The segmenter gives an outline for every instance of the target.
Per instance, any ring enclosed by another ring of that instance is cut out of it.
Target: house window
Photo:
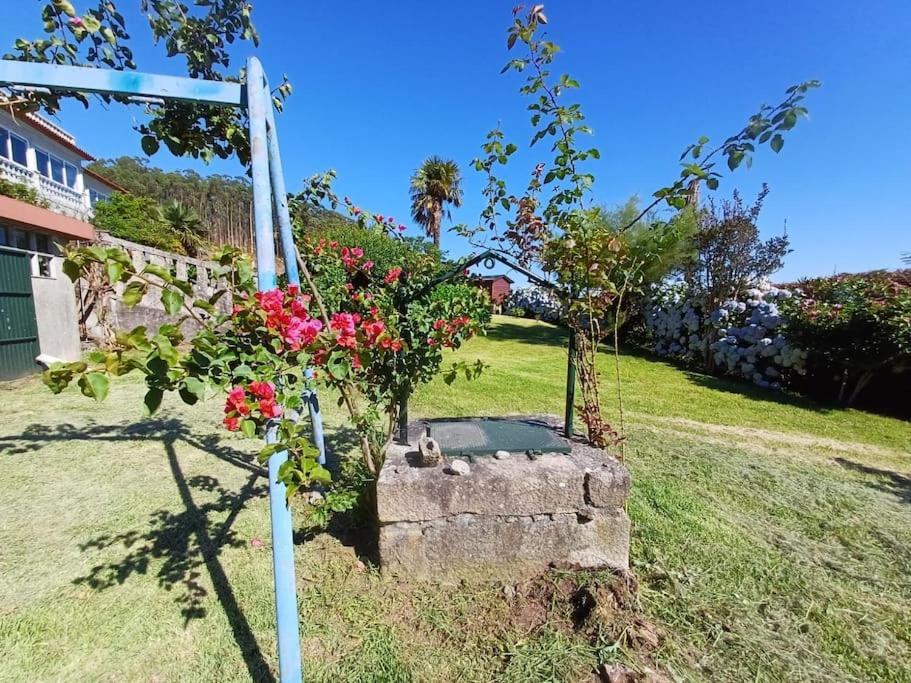
[[[35,275],[48,278],[52,277],[52,257],[42,254],[35,254],[36,266],[36,270]]]
[[[75,188],[76,184],[78,171],[76,166],[68,163],[64,164],[66,179],[66,184],[71,188]]]
[[[9,135],[10,139],[11,159],[15,162],[23,166],[27,166],[27,153],[28,145],[25,139],[24,139],[11,133]]]
[[[55,181],[56,182],[74,188],[76,184],[78,171],[77,167],[41,149],[36,149],[36,155],[37,169],[40,174]]]
[[[5,129],[0,128],[0,155],[23,166],[27,166],[27,153],[28,145],[25,139],[14,134]]]
[[[43,175],[49,177],[49,157],[48,153],[40,149],[36,149],[36,154],[37,170]]]
[[[90,206],[94,207],[98,201],[107,201],[109,198],[109,196],[94,189],[89,189]]]
[[[25,250],[29,250],[29,235],[24,231],[16,229],[12,229],[11,232],[10,246],[18,249]]]
[[[35,251],[40,253],[47,254],[51,254],[51,242],[48,236],[42,233],[35,233]]]
[[[64,169],[64,163],[58,158],[52,156],[50,159],[50,168],[52,180],[61,184],[65,184]]]

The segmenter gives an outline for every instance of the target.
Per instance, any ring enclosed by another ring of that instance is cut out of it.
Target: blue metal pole
[[[271,93],[267,81],[264,86],[264,96],[266,103],[267,142],[269,157],[269,167],[272,185],[272,193],[279,224],[282,252],[288,283],[299,285],[300,281],[289,211],[285,181],[283,173],[276,126],[271,98]]]
[[[280,679],[282,683],[296,683],[302,680],[302,673],[294,564],[292,521],[290,509],[286,503],[286,486],[278,480],[278,468],[287,460],[287,451],[273,454],[268,461],[273,563]],[[272,194],[270,182],[267,137],[267,108],[271,110],[271,104],[264,95],[264,74],[258,58],[252,57],[247,60],[247,96],[249,111],[251,156],[254,204],[257,274],[259,290],[269,290],[276,286],[275,248],[272,221]],[[267,442],[274,442],[276,437],[274,429],[267,431]]]
[[[287,278],[290,284],[300,284],[300,279],[286,190],[273,107],[271,101],[271,92],[267,82],[264,86],[264,97],[267,104],[266,109],[267,139],[269,158],[269,167],[275,208],[279,223],[282,251]],[[324,466],[326,462],[326,453],[322,419],[316,390],[310,390],[303,393],[302,397],[308,407],[312,426],[312,440],[319,452],[318,462]],[[305,371],[308,377],[312,377],[313,371],[309,369]]]
[[[303,393],[302,397],[309,410],[312,428],[312,441],[319,451],[318,462],[322,465],[326,465],[326,451],[322,419],[318,397],[316,390],[308,390]],[[304,372],[306,377],[311,378],[314,374],[312,369],[308,369]]]

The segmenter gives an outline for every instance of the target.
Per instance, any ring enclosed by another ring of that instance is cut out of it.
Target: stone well
[[[470,459],[468,474],[449,474],[453,456],[445,457],[436,467],[420,467],[417,443],[427,428],[424,420],[409,424],[409,446],[394,444],[389,449],[377,483],[380,558],[382,571],[404,579],[451,582],[463,579],[519,581],[555,566],[566,567],[627,569],[630,523],[624,508],[630,482],[628,471],[611,455],[573,439],[570,453],[536,453],[514,452],[502,457],[483,456]],[[541,425],[559,435],[561,421],[551,416],[520,416],[507,419]]]

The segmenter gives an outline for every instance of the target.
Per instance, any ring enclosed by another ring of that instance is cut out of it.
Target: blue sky
[[[815,77],[824,84],[807,99],[811,117],[791,132],[780,155],[763,149],[752,166],[725,178],[718,192],[725,197],[738,187],[749,200],[764,181],[772,188],[759,224],[765,235],[779,234],[786,226],[794,249],[778,279],[898,266],[901,252],[911,251],[911,3],[901,0],[757,3],[725,2],[681,3],[561,0],[546,3],[551,38],[564,49],[554,69],[570,73],[583,84],[578,95],[603,156],[592,164],[597,201],[611,206],[637,193],[644,198],[676,177],[679,151],[703,133],[717,140],[739,129],[760,103],[777,103],[788,85]],[[408,217],[408,177],[426,155],[437,154],[455,159],[464,170],[465,203],[453,216],[453,222],[475,223],[480,210],[482,178],[470,168],[487,131],[500,121],[508,137],[522,146],[531,137],[516,75],[498,75],[507,58],[505,32],[513,3],[488,0],[453,3],[401,0],[389,3],[257,0],[253,14],[263,40],[258,52],[273,83],[287,72],[296,90],[278,121],[288,186],[294,190],[309,174],[333,167],[339,174],[336,189],[367,208],[402,219]],[[139,140],[130,125],[142,109],[95,106],[88,112],[73,104],[58,119],[95,156],[140,155]],[[137,14],[138,0],[122,0],[141,70],[180,74],[183,66],[151,47],[148,30]],[[39,36],[41,2],[20,0],[5,8],[0,43],[5,49],[19,36]],[[209,166],[171,157],[163,150],[152,159],[157,166],[223,173],[243,172],[235,162],[220,162]],[[517,193],[524,187],[529,169],[543,152],[523,153],[505,176]],[[470,248],[452,233],[442,243],[454,255],[466,254]],[[249,48],[245,44],[235,53],[242,58]]]

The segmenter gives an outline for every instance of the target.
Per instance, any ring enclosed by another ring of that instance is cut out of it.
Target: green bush
[[[0,195],[6,196],[21,201],[47,209],[47,202],[40,198],[36,190],[26,185],[0,178]]]
[[[803,280],[797,284],[803,294],[790,300],[781,307],[788,320],[788,337],[791,343],[808,351],[807,368],[807,389],[816,393],[836,393],[840,402],[851,405],[871,382],[901,375],[906,381],[911,371],[911,271],[883,271]]]
[[[94,227],[116,237],[152,247],[181,254],[185,253],[178,237],[163,219],[157,203],[151,198],[129,194],[115,193],[107,200],[98,202],[95,207]]]

